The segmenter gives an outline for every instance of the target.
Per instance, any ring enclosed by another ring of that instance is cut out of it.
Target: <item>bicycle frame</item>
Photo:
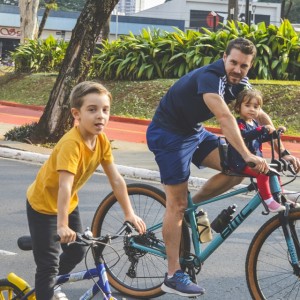
[[[80,297],[79,300],[87,300],[91,299],[100,292],[102,292],[103,300],[118,300],[112,296],[112,294],[107,276],[106,271],[105,265],[102,258],[96,254],[100,251],[97,250],[98,245],[93,245],[94,258],[96,266],[96,268],[89,269],[85,271],[76,272],[68,274],[60,275],[56,277],[56,285],[60,285],[69,282],[76,282],[84,280],[88,280],[94,278],[99,278],[97,282]],[[35,298],[34,294],[36,289],[31,289],[30,291],[23,296],[20,300],[36,299]],[[101,244],[99,247],[104,247]]]
[[[238,189],[238,190],[230,192],[224,194],[196,204],[193,203],[190,193],[188,193],[188,206],[185,213],[188,214],[190,220],[192,241],[195,251],[193,261],[194,266],[199,266],[230,236],[263,201],[258,192],[254,196],[241,210],[221,233],[215,235],[212,241],[211,240],[203,250],[199,239],[195,215],[195,211],[197,207],[206,205],[218,201],[229,198],[233,196],[248,192],[254,189],[252,183],[247,187]],[[288,224],[283,222],[282,226],[285,233],[286,240],[293,266],[299,270],[298,257],[294,243],[290,233]],[[138,249],[166,258],[166,252],[164,246],[157,246],[154,248],[141,245],[135,242],[133,237],[131,240],[131,246]],[[272,193],[281,193],[281,187],[277,175],[272,175],[270,178],[270,186]],[[148,231],[153,231],[162,227],[162,223],[160,223],[148,228]],[[182,262],[187,259],[181,258]]]

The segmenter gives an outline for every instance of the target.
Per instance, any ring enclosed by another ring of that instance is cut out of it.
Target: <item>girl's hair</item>
[[[239,93],[236,100],[234,107],[234,111],[239,114],[242,103],[248,103],[254,98],[256,98],[261,108],[263,104],[263,100],[262,95],[258,90],[252,89],[245,89]]]
[[[112,96],[110,92],[101,84],[97,82],[89,81],[85,81],[76,85],[71,92],[70,97],[70,107],[73,108],[80,109],[83,104],[83,98],[88,94],[94,93],[99,94],[104,94],[108,96],[110,100],[111,103],[112,101]]]

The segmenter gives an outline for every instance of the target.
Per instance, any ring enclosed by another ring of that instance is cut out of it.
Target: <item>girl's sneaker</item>
[[[300,203],[292,201],[292,200],[287,199],[287,202],[290,203],[291,207],[294,208],[300,208]]]
[[[280,204],[274,200],[272,201],[268,204],[267,203],[268,208],[271,213],[276,213],[281,211],[285,211],[286,210],[285,206],[284,206]]]

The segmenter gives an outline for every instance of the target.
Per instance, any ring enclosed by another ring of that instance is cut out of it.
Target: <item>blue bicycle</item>
[[[102,237],[98,237],[94,238],[91,231],[87,230],[82,234],[77,233],[77,239],[75,243],[88,247],[85,258],[91,250],[96,268],[89,269],[87,266],[87,262],[85,259],[86,270],[57,276],[56,281],[56,286],[60,286],[68,282],[76,282],[84,280],[91,280],[94,282],[93,286],[86,291],[79,299],[80,300],[96,299],[111,300],[118,300],[112,296],[111,289],[107,278],[105,265],[102,256],[103,249],[110,247],[110,243],[113,239],[118,238],[126,233],[127,235],[133,231],[133,229],[129,223],[125,223],[115,235],[111,236],[107,235]],[[0,279],[0,300],[35,300],[35,289],[30,287],[26,281],[13,273],[9,273],[6,279]],[[18,239],[18,245],[21,250],[32,250],[31,240],[31,236],[24,236]]]
[[[246,277],[249,290],[253,299],[300,299],[300,267],[299,263],[300,253],[300,209],[292,207],[285,197],[280,186],[277,172],[282,172],[292,177],[286,184],[297,178],[290,165],[280,158],[274,160],[274,149],[272,144],[273,159],[271,166],[275,167],[277,171],[270,174],[270,184],[273,195],[286,206],[286,211],[275,215],[271,218],[258,230],[249,247],[246,259]],[[156,297],[163,294],[161,287],[167,267],[166,254],[162,234],[162,223],[166,202],[164,193],[159,189],[147,184],[129,184],[128,190],[132,205],[137,214],[146,222],[148,228],[146,234],[140,235],[132,233],[116,239],[112,243],[115,253],[109,248],[105,248],[102,254],[104,259],[110,284],[120,292],[139,299]],[[257,190],[256,184],[252,180],[249,186],[230,192],[197,204],[193,204],[191,195],[188,196],[188,207],[186,211],[190,225],[184,220],[183,224],[180,249],[181,265],[182,269],[188,273],[193,281],[196,282],[196,276],[201,270],[203,264],[214,252],[263,202]],[[199,240],[199,234],[196,221],[196,210],[200,205],[202,209],[208,204],[238,195],[247,193],[252,191],[256,192],[253,197],[228,223],[219,233],[214,233],[213,239],[203,247]],[[92,227],[92,232],[96,237],[104,233],[114,234],[122,224],[122,210],[114,194],[110,193],[100,204],[94,216]],[[193,244],[193,252],[191,252],[191,240]],[[117,252],[121,257],[116,256]]]

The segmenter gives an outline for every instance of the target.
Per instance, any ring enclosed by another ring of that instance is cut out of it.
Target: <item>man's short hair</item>
[[[225,52],[227,56],[230,55],[232,49],[236,49],[241,51],[244,54],[248,55],[252,55],[254,60],[256,56],[257,51],[255,45],[249,40],[242,38],[238,38],[231,40],[228,44]]]

